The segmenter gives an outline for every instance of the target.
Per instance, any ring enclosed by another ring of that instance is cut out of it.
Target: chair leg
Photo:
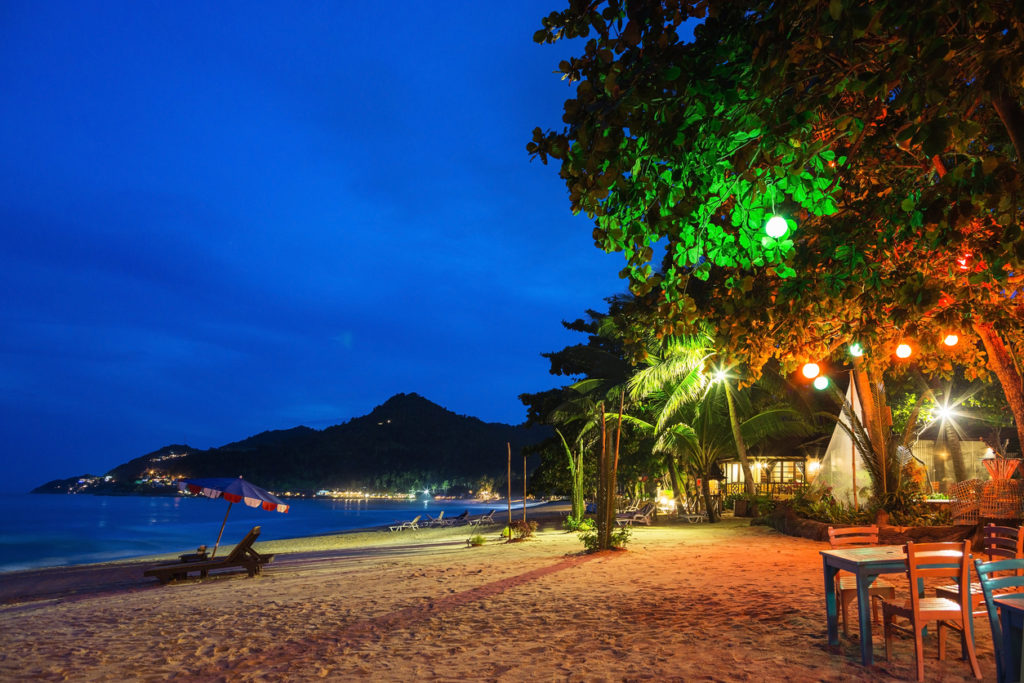
[[[945,622],[940,620],[937,625],[938,651],[938,658],[941,662],[945,657],[945,651],[946,639],[945,630],[947,626]]]
[[[885,657],[886,661],[889,661],[892,636],[892,615],[883,608],[883,632],[885,651]]]
[[[977,660],[973,637],[966,637],[966,627],[963,632],[965,636],[962,641],[962,645],[966,650],[966,655],[970,662],[973,674],[974,674],[975,678],[980,680],[982,677],[980,667]]]
[[[923,640],[922,629],[917,628],[915,623],[915,654],[917,673],[917,681],[922,682],[924,681],[924,659]]]

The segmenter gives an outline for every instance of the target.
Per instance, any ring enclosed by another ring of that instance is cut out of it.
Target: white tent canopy
[[[861,455],[855,447],[850,435],[841,425],[837,424],[822,459],[816,481],[831,486],[833,495],[837,500],[852,505],[864,504],[870,485],[870,477]],[[863,420],[861,405],[851,374],[846,398],[858,420]],[[851,427],[845,410],[840,413],[840,424]]]

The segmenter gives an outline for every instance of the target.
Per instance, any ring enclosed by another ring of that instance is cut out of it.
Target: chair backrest
[[[232,562],[237,561],[243,555],[247,553],[256,539],[260,534],[261,530],[261,526],[254,526],[248,533],[233,549],[226,558],[224,562]]]
[[[989,522],[984,528],[983,549],[990,562],[1000,559],[1017,559],[1024,558],[1024,536],[1019,528],[998,526]]]
[[[830,526],[828,530],[830,546],[834,548],[838,547],[868,545],[878,545],[878,528],[876,524],[870,526],[846,527],[835,528]]]
[[[972,607],[968,588],[970,584],[970,539],[961,542],[909,543],[905,545],[907,556],[907,574],[910,580],[910,589],[911,604],[916,616],[920,614],[920,602],[923,596],[924,579],[953,579],[960,587],[960,608],[965,624],[969,623]],[[920,620],[915,617],[915,624]]]
[[[1001,652],[1002,640],[1001,626],[996,606],[994,602],[994,591],[1015,588],[1024,589],[1024,558],[984,562],[980,559],[975,559],[975,565],[985,600],[996,657],[998,680],[1003,680]]]

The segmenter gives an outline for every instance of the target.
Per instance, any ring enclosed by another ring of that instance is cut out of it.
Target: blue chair
[[[997,607],[993,600],[1001,594],[1024,591],[1024,559],[1012,559],[986,562],[976,559],[975,564],[986,606],[991,630],[997,668],[997,680],[1001,682],[1006,680],[1002,657],[1002,632]],[[1007,589],[1020,589],[1015,591]]]

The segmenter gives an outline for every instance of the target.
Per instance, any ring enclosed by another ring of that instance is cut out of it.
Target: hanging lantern
[[[897,347],[896,352],[897,357],[904,359],[908,358],[912,354],[912,350],[909,344],[903,343]]]
[[[814,388],[818,390],[825,390],[829,385],[829,381],[828,377],[824,375],[820,375],[814,379],[813,384]]]
[[[779,238],[786,234],[788,227],[786,219],[778,215],[773,215],[767,222],[765,229],[767,235],[773,238]]]
[[[951,347],[956,346],[959,340],[958,335],[954,334],[947,334],[943,340],[945,345]]]
[[[810,379],[814,378],[818,376],[820,372],[819,366],[815,363],[806,363],[802,369],[802,373],[806,378]]]

